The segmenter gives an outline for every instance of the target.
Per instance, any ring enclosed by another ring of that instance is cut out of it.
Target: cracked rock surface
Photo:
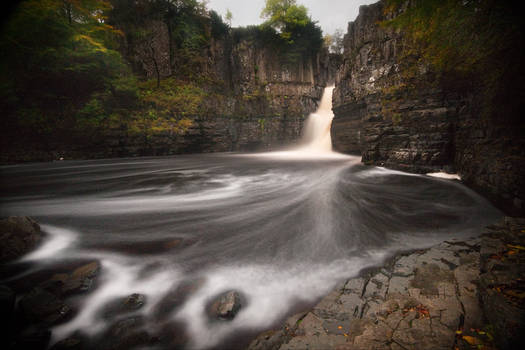
[[[376,349],[467,349],[483,347],[487,349],[513,349],[523,343],[525,307],[524,299],[525,243],[525,219],[506,218],[502,223],[488,227],[488,231],[479,237],[461,241],[447,241],[428,249],[397,255],[382,267],[368,272],[362,276],[349,279],[324,298],[312,310],[290,317],[282,329],[263,333],[250,344],[249,349],[334,349],[343,350]]]

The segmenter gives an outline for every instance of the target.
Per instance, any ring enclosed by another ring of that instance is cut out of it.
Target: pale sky
[[[320,25],[323,30],[323,34],[332,34],[338,28],[342,29],[345,34],[348,22],[354,20],[358,13],[359,6],[365,4],[369,4],[377,2],[379,0],[297,0],[298,4],[307,7],[310,17]],[[266,0],[208,0],[208,8],[214,10],[224,17],[227,8],[231,10],[233,16],[232,25],[234,27],[260,24],[263,20],[259,17]]]

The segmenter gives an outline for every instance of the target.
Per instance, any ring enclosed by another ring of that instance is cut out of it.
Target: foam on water
[[[459,174],[453,174],[441,172],[436,172],[432,173],[427,173],[426,175],[438,178],[449,179],[457,180],[461,180],[461,176],[460,178]]]
[[[39,249],[28,254],[21,259],[23,261],[33,261],[51,259],[61,256],[61,253],[67,249],[71,248],[73,244],[78,238],[78,233],[72,230],[63,228],[56,227],[49,225],[41,225],[42,231],[47,232],[48,236],[44,238],[44,242]]]
[[[387,257],[401,250],[427,247],[445,239],[462,238],[478,233],[481,227],[496,220],[501,215],[487,201],[458,182],[375,167],[361,166],[359,157],[343,155],[331,151],[325,136],[329,134],[331,90],[328,89],[316,114],[312,114],[307,126],[316,124],[321,133],[306,131],[301,146],[290,151],[244,155],[198,155],[113,161],[65,162],[1,168],[0,188],[5,195],[0,198],[0,215],[32,215],[49,236],[40,248],[23,259],[32,263],[29,269],[11,277],[9,281],[31,277],[61,261],[99,261],[102,268],[94,289],[78,300],[79,310],[72,320],[53,329],[53,343],[77,331],[97,338],[121,316],[102,317],[106,306],[117,299],[137,292],[146,295],[146,305],[133,313],[144,317],[146,330],[157,335],[166,324],[183,323],[189,338],[189,348],[202,349],[218,346],[244,332],[257,332],[273,327],[292,312],[295,305],[311,305],[345,279],[354,276],[363,268],[379,264]],[[245,303],[235,318],[230,322],[210,321],[206,311],[207,305],[220,294],[234,289],[243,295]],[[173,305],[172,293],[195,280],[191,294],[178,299],[180,305]]]

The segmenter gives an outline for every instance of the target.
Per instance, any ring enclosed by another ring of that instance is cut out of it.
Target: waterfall
[[[306,120],[303,131],[302,137],[296,145],[290,148],[283,150],[245,155],[251,157],[267,157],[277,159],[348,159],[352,157],[336,152],[332,152],[331,131],[331,125],[334,115],[332,111],[332,97],[334,86],[330,86],[325,88],[318,108],[315,112],[310,114]]]
[[[315,153],[332,153],[332,147],[330,131],[332,120],[334,115],[332,111],[332,94],[335,86],[330,86],[325,88],[320,104],[316,112],[310,114],[306,121],[299,151]]]

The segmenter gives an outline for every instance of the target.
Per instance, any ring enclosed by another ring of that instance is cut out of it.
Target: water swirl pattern
[[[99,260],[103,268],[96,288],[79,301],[79,311],[71,320],[53,329],[53,340],[58,341],[78,330],[93,337],[102,333],[112,321],[101,316],[104,305],[116,298],[138,293],[146,294],[146,305],[136,312],[144,316],[147,330],[153,334],[169,324],[181,324],[188,336],[188,349],[246,346],[244,334],[253,334],[273,326],[298,309],[312,304],[344,279],[355,275],[363,268],[378,264],[397,251],[425,247],[444,240],[466,237],[478,233],[480,228],[498,218],[501,214],[485,200],[458,182],[362,165],[359,157],[331,153],[326,141],[312,136],[299,149],[283,152],[260,154],[213,154],[166,157],[85,161],[71,161],[1,167],[1,215],[30,215],[40,222],[48,235],[45,243],[23,261],[28,267],[9,279],[29,278],[40,271],[74,260]],[[238,290],[245,298],[244,306],[232,321],[210,321],[205,310],[210,300],[226,290]],[[178,306],[166,303],[171,292],[182,285],[194,282],[197,288]]]

